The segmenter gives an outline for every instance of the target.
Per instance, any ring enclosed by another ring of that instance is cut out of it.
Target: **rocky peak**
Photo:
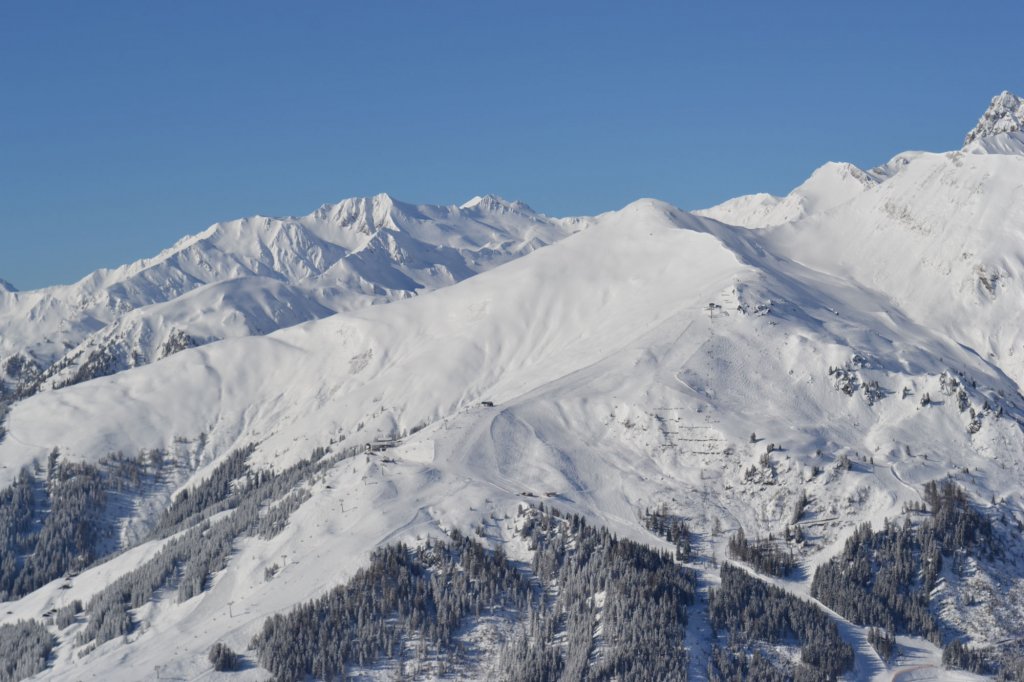
[[[979,120],[977,125],[967,135],[965,139],[965,145],[982,138],[988,137],[1002,133],[1017,132],[1024,130],[1024,100],[1008,91],[1004,91],[992,99],[990,105]]]

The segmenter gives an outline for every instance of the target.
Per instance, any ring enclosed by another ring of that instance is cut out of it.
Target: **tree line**
[[[98,644],[130,633],[135,626],[131,611],[149,602],[157,591],[165,587],[176,587],[178,602],[185,601],[208,589],[212,575],[226,567],[238,537],[257,535],[270,537],[284,527],[285,518],[310,496],[303,484],[343,459],[355,455],[356,449],[349,449],[332,455],[317,447],[312,457],[278,473],[266,471],[252,478],[252,486],[230,485],[233,511],[225,518],[212,523],[205,513],[210,507],[197,508],[187,518],[203,519],[167,542],[152,559],[114,581],[93,597],[86,606],[84,613],[87,624],[76,640],[79,645]],[[223,501],[217,494],[206,498],[214,508]]]
[[[105,456],[96,464],[66,461],[55,448],[48,456],[45,466],[24,467],[12,484],[0,491],[0,600],[18,598],[63,575],[76,573],[99,561],[117,548],[115,515],[111,511],[111,493],[138,491],[156,479],[163,464],[163,454],[159,451],[144,451],[137,459],[116,453]]]
[[[927,637],[937,644],[942,644],[939,623],[930,606],[930,596],[942,569],[943,557],[975,547],[991,553],[992,522],[969,503],[966,494],[953,480],[938,482],[925,484],[924,500],[932,517],[915,526],[908,516],[901,525],[887,520],[880,531],[873,531],[870,523],[863,523],[847,541],[841,554],[818,566],[812,581],[811,595],[856,624],[881,628],[890,633],[903,633]]]
[[[754,642],[777,644],[795,640],[800,643],[801,662],[807,669],[790,673],[802,679],[833,680],[853,666],[854,656],[853,648],[841,638],[836,625],[828,615],[812,603],[794,596],[749,574],[746,570],[725,562],[720,568],[721,584],[719,588],[711,590],[709,598],[709,615],[713,629],[728,632],[730,645],[745,647]],[[717,673],[723,679],[732,678],[736,667],[730,663],[728,668]],[[749,661],[743,664],[748,667],[757,663]]]
[[[740,527],[728,542],[728,553],[730,557],[749,563],[759,572],[779,577],[785,577],[797,567],[797,561],[791,550],[783,550],[771,535],[766,539],[749,540],[745,535],[744,530]]]
[[[491,551],[469,536],[454,530],[445,541],[430,540],[414,549],[400,543],[375,550],[367,566],[343,585],[285,615],[272,615],[252,642],[260,663],[283,682],[307,678],[332,679],[371,665],[389,665],[401,675],[408,664],[431,665],[437,675],[474,665],[459,634],[471,630],[481,617],[500,618],[515,626],[498,655],[497,676],[504,680],[685,680],[688,657],[684,645],[687,607],[694,599],[695,575],[674,563],[672,555],[614,537],[608,530],[589,527],[579,515],[566,516],[542,506],[520,509],[520,534],[534,550],[530,566],[516,566],[499,548]]]
[[[56,639],[39,620],[22,620],[15,623],[0,625],[0,682],[14,682],[33,676],[46,668],[51,653],[56,644]]]
[[[554,594],[531,612],[524,628],[513,638],[499,659],[503,680],[687,680],[688,655],[684,645],[689,606],[695,602],[696,572],[675,563],[673,554],[615,537],[608,529],[591,527],[577,514],[567,515],[543,506],[524,508],[520,534],[535,549],[530,572],[544,585],[554,585]],[[603,595],[603,604],[598,604],[598,595]]]

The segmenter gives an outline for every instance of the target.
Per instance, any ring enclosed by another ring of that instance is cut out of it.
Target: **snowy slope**
[[[341,467],[294,520],[291,531],[267,546],[246,544],[233,568],[197,602],[160,610],[138,643],[181,631],[177,650],[107,644],[88,666],[116,665],[130,676],[155,665],[198,666],[212,637],[243,644],[266,615],[312,595],[354,571],[375,544],[434,529],[471,525],[490,510],[507,512],[527,493],[557,493],[559,505],[586,513],[626,535],[645,537],[635,524],[638,507],[665,502],[679,505],[703,533],[716,522],[761,533],[782,530],[798,489],[806,486],[820,502],[818,517],[839,519],[823,527],[820,546],[825,552],[855,520],[896,515],[903,503],[917,498],[913,486],[969,464],[984,483],[979,493],[1005,495],[1020,509],[1019,463],[1024,452],[1015,420],[988,416],[974,436],[952,402],[924,410],[915,397],[928,390],[939,396],[941,372],[959,368],[976,380],[972,403],[1014,395],[1014,384],[983,360],[906,319],[886,298],[764,252],[747,231],[692,217],[663,203],[643,201],[595,220],[593,228],[460,284],[427,295],[294,327],[270,335],[231,340],[181,352],[160,363],[27,399],[14,406],[0,455],[10,472],[56,445],[70,457],[88,459],[110,451],[162,447],[206,433],[207,453],[223,453],[242,442],[260,441],[256,461],[282,467],[342,434],[355,443],[425,427],[394,452],[393,468]],[[828,368],[847,364],[863,381],[878,380],[886,390],[876,402],[837,390]],[[748,441],[751,430],[783,447],[769,485],[742,476],[764,449]],[[273,597],[251,576],[283,553],[295,563]],[[843,476],[835,466],[841,453],[875,460]],[[341,504],[348,510],[334,523],[313,522]],[[245,621],[223,618],[227,600]],[[905,444],[928,458],[904,458]],[[1019,406],[1007,399],[1006,413],[1021,415]],[[915,399],[899,399],[903,387],[913,390]],[[828,473],[809,479],[814,465]],[[64,674],[81,675],[80,662]]]
[[[695,214],[712,218],[729,224],[755,228],[760,228],[792,222],[808,215],[823,212],[848,201],[879,182],[883,178],[876,174],[864,171],[851,164],[830,162],[817,169],[807,180],[784,197],[761,193],[734,198],[713,207],[696,211]]]
[[[976,128],[969,133],[963,151],[944,154],[905,153],[866,173],[852,168],[846,178],[869,178],[858,187],[834,181],[838,166],[826,165],[783,200],[753,199],[769,195],[744,196],[700,213],[734,224],[752,227],[777,226],[762,238],[772,249],[822,271],[856,279],[863,286],[883,293],[915,320],[970,347],[986,358],[994,360],[1019,383],[1024,377],[1024,362],[1020,350],[1023,340],[1017,318],[1024,292],[1019,284],[1024,255],[1024,194],[1024,145],[1019,128],[1020,98],[1005,92],[995,98]],[[795,201],[806,210],[789,210]],[[814,195],[818,203],[807,203],[804,198]],[[808,185],[818,191],[809,195]]]
[[[256,217],[215,224],[200,234],[187,237],[155,257],[110,270],[101,270],[72,285],[18,293],[0,292],[0,361],[16,355],[33,360],[45,374],[39,387],[44,389],[158,360],[171,337],[186,335],[195,343],[268,331],[339,311],[412,295],[419,291],[448,285],[562,238],[581,225],[545,218],[520,202],[508,202],[495,197],[480,198],[463,207],[414,206],[380,195],[326,205],[306,217],[281,219]],[[206,293],[189,294],[216,284]]]
[[[1024,337],[1018,320],[1024,297],[1021,281],[1024,266],[1024,154],[924,154],[907,165],[898,175],[825,215],[812,216],[776,230],[764,239],[773,247],[812,267],[855,279],[865,287],[884,293],[913,319],[955,340],[994,361],[1018,383],[1024,380],[1024,359],[1020,351]]]
[[[62,449],[71,455],[167,446],[176,435],[192,437],[218,423],[207,437],[217,449],[254,439],[264,441],[265,448],[284,447],[297,433],[314,445],[338,432],[351,433],[374,412],[379,416],[367,428],[372,434],[402,431],[452,412],[460,403],[499,391],[506,380],[523,390],[549,378],[552,371],[569,371],[594,361],[621,337],[622,329],[648,325],[672,309],[665,301],[678,299],[681,290],[709,296],[727,283],[729,270],[717,275],[722,263],[737,268],[736,259],[708,234],[678,229],[669,216],[679,212],[654,202],[641,202],[597,221],[601,229],[590,229],[559,245],[557,250],[546,249],[489,273],[477,286],[452,288],[452,293],[392,303],[286,330],[265,339],[245,338],[180,353],[153,367],[31,398],[15,405],[7,422],[11,437],[0,447],[17,449],[17,442],[40,443],[50,438],[35,427],[33,415],[92,412],[97,420],[106,400],[124,403],[119,415],[110,414],[108,426],[79,431],[60,428]],[[652,269],[641,276],[632,275],[639,262],[651,261]],[[695,287],[707,271],[716,273],[711,284]],[[662,239],[637,239],[651,230],[658,228]],[[335,415],[327,424],[311,407]],[[118,426],[125,418],[138,426],[128,431]],[[620,318],[609,313],[612,304],[622,305]],[[657,255],[681,251],[682,261]],[[294,424],[276,438],[281,423]],[[696,272],[684,266],[690,257]],[[699,309],[698,298],[688,308]],[[132,395],[128,403],[116,397]]]
[[[1024,407],[1020,328],[1024,160],[999,132],[974,141],[962,153],[906,153],[869,172],[830,163],[784,200],[736,202],[716,221],[649,199],[585,221],[554,221],[494,198],[476,199],[461,207],[410,207],[376,199],[324,208],[271,238],[300,241],[305,255],[328,243],[344,256],[280,260],[279,269],[209,282],[120,316],[103,341],[161,356],[161,332],[188,328],[201,343],[144,366],[26,398],[11,406],[0,447],[0,485],[57,447],[67,459],[97,462],[107,453],[163,449],[178,463],[165,488],[138,502],[134,524],[151,525],[157,501],[202,479],[234,448],[256,442],[251,465],[279,470],[307,458],[313,449],[389,442],[385,452],[346,459],[306,484],[311,494],[277,536],[243,538],[208,590],[181,603],[165,594],[135,610],[136,631],[87,651],[73,642],[81,623],[64,630],[48,679],[218,678],[205,658],[213,641],[243,651],[266,617],[324,593],[362,567],[375,546],[487,524],[486,542],[528,559],[504,522],[523,503],[542,499],[647,544],[662,543],[638,523],[642,510],[665,504],[690,524],[704,562],[696,565],[706,586],[718,581],[710,557],[723,558],[729,533],[783,534],[801,493],[810,500],[799,520],[808,540],[795,548],[805,571],[777,585],[806,598],[815,565],[835,555],[859,523],[899,517],[929,481],[951,475],[983,509],[1024,519]],[[948,568],[935,595],[950,633],[976,645],[1005,643],[1024,636],[1024,571],[968,557],[963,578]],[[3,622],[40,615],[75,598],[84,600],[158,550],[155,540],[3,606]],[[858,652],[853,679],[973,678],[940,670],[941,650],[920,638],[900,637],[905,657],[887,666],[866,642],[866,630],[832,615]],[[231,262],[258,271],[260,247],[226,247],[253,226],[241,225],[176,245],[183,254],[205,239],[222,239]],[[384,290],[386,305],[331,305],[330,287],[371,297]],[[708,627],[698,611],[687,647],[708,649]],[[252,667],[223,679],[265,679],[266,671]],[[428,291],[403,296],[412,281]]]
[[[966,144],[963,149],[964,152],[978,154],[1010,154],[1017,155],[1024,154],[1024,132],[1006,132],[976,139]]]

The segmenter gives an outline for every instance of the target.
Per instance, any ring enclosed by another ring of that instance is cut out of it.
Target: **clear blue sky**
[[[344,197],[384,192],[414,203],[458,203],[481,192],[519,199],[550,215],[589,214],[619,207],[640,196],[653,196],[692,210],[753,191],[786,192],[827,159],[872,166],[905,149],[956,149],[991,97],[1003,89],[1024,90],[1020,51],[1024,3],[993,1],[974,11],[964,2],[467,2],[382,0],[377,2],[64,2],[0,0],[0,275],[22,289],[73,281],[93,270],[148,256],[215,221],[253,214],[298,215]]]

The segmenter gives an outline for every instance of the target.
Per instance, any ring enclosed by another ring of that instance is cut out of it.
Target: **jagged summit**
[[[513,211],[523,213],[535,213],[531,207],[524,202],[517,200],[509,201],[499,196],[491,194],[480,196],[475,196],[458,207],[462,210],[477,209],[491,211],[502,212]]]
[[[17,288],[12,284],[4,279],[0,278],[0,290],[5,291],[12,292],[16,292]]]
[[[1024,130],[1024,100],[1009,91],[1004,91],[992,99],[990,105],[979,120],[977,125],[965,136],[965,145],[980,139],[1003,133],[1019,132]]]
[[[324,204],[305,219],[315,221],[325,221],[368,234],[393,222],[389,220],[394,212],[400,212],[407,207],[386,192],[366,197],[350,197],[336,203]]]
[[[484,196],[470,208],[405,203],[383,193],[326,204],[306,216],[296,217],[255,216],[220,222],[181,240],[158,254],[111,270],[98,271],[72,285],[11,294],[14,288],[0,280],[0,365],[21,352],[38,360],[43,368],[53,368],[49,376],[40,374],[30,391],[41,390],[146,364],[161,358],[185,336],[192,346],[227,338],[265,334],[282,327],[447,286],[555,242],[582,227],[578,221],[564,221],[537,214],[522,203]]]

